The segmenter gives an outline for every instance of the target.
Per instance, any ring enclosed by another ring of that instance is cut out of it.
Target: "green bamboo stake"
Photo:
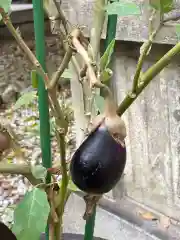
[[[52,164],[51,161],[51,154],[50,133],[49,113],[48,102],[48,97],[42,77],[41,78],[38,74],[38,103],[40,122],[40,139],[42,155],[43,166],[47,168],[50,168]],[[45,46],[44,25],[44,17],[43,0],[33,0],[33,5],[34,27],[35,34],[36,50],[36,55],[38,60],[44,69],[45,71]],[[50,239],[49,238],[49,229],[47,225],[46,232],[46,240]],[[51,179],[50,175],[49,173],[45,182],[50,183]]]
[[[105,47],[104,52],[108,46],[113,39],[115,38],[116,34],[117,19],[117,15],[109,15],[108,17],[107,30],[105,43]],[[85,227],[84,240],[93,240],[94,230],[95,225],[96,211],[96,206],[92,215],[86,222]]]
[[[86,219],[85,229],[84,240],[91,240],[93,239],[94,231],[95,224],[96,212],[96,206],[91,217],[87,220]]]
[[[105,43],[105,47],[104,51],[105,51],[110,43],[116,36],[117,19],[117,15],[109,15],[108,20],[107,27],[107,31]]]

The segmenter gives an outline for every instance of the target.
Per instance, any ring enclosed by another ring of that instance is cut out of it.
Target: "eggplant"
[[[105,124],[101,124],[96,130],[91,133],[88,137],[77,150],[71,159],[70,170],[73,182],[79,189],[87,193],[99,194],[103,194],[108,192],[116,185],[120,178],[124,170],[126,161],[126,148],[120,144],[116,142],[114,138],[110,134]]]
[[[0,229],[1,239],[8,240],[17,240],[16,236],[15,236],[11,230],[2,222],[0,222]]]
[[[125,167],[126,161],[126,149],[124,139],[126,135],[126,131],[124,122],[116,113],[116,107],[111,97],[109,95],[105,98],[106,102],[105,113],[99,116],[98,117],[98,121],[95,121],[95,125],[93,130],[80,146],[75,152],[71,160],[70,167],[70,171],[72,180],[77,187],[84,192],[93,195],[101,195],[110,191],[117,183],[120,179]]]

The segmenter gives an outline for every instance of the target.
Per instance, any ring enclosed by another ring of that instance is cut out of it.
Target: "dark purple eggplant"
[[[126,150],[124,140],[126,133],[125,125],[121,118],[116,114],[116,106],[110,96],[105,98],[106,102],[105,114],[99,116],[94,129],[75,152],[71,160],[70,169],[71,176],[74,183],[79,189],[89,194],[95,194],[93,195],[103,194],[109,192],[117,183],[120,179],[125,167],[126,159]]]
[[[16,236],[13,234],[13,233],[4,223],[0,222],[0,232],[1,236],[0,239],[5,240],[17,240]]]

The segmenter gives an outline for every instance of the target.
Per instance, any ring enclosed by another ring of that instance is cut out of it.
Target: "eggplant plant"
[[[103,86],[103,91],[107,94],[104,94],[105,104],[105,110],[103,114],[97,116],[94,121],[93,126],[89,135],[75,152],[71,160],[70,167],[70,172],[74,183],[79,189],[88,194],[88,198],[98,196],[92,199],[99,201],[100,196],[110,191],[117,183],[120,179],[125,167],[126,159],[126,149],[124,140],[126,136],[126,129],[124,121],[116,114],[117,108],[110,91],[107,86]],[[90,210],[93,210],[93,204],[97,203],[93,201],[89,210],[84,214],[84,220],[92,214]],[[89,204],[85,207],[89,209]]]
[[[50,77],[14,27],[8,14],[9,9],[11,5],[11,0],[0,0],[0,20],[5,24],[17,43],[19,47],[32,65],[33,69],[32,73],[34,86],[38,86],[38,80],[37,76],[41,76],[47,91],[49,108],[53,121],[53,131],[56,137],[58,143],[60,155],[60,162],[58,167],[53,167],[48,169],[42,165],[32,166],[25,160],[20,164],[0,162],[0,173],[21,174],[25,176],[31,183],[34,187],[31,191],[27,192],[23,199],[16,208],[14,214],[14,222],[12,230],[16,237],[0,222],[0,230],[7,239],[16,239],[20,240],[29,239],[38,240],[41,234],[45,229],[48,222],[50,234],[50,239],[55,240],[62,239],[62,230],[64,209],[70,195],[74,191],[78,188],[86,194],[84,198],[86,205],[84,219],[90,217],[94,208],[101,197],[112,189],[120,179],[124,170],[126,163],[126,145],[125,141],[126,135],[126,127],[124,122],[121,117],[155,76],[169,64],[175,55],[179,54],[180,50],[180,44],[179,42],[159,60],[143,73],[142,70],[143,64],[152,47],[153,41],[156,35],[164,23],[172,19],[164,19],[164,14],[173,10],[173,0],[168,0],[164,1],[158,0],[149,2],[152,12],[152,16],[149,21],[150,29],[148,40],[142,46],[140,50],[140,55],[133,81],[133,86],[118,107],[114,100],[112,92],[106,83],[111,79],[113,73],[110,67],[111,56],[114,50],[115,38],[111,41],[103,55],[99,61],[100,42],[105,16],[115,14],[119,16],[137,15],[141,14],[140,7],[135,2],[96,0],[94,3],[94,8],[93,25],[89,42],[85,37],[81,26],[74,27],[72,23],[66,18],[60,3],[55,0],[52,1],[44,0],[44,8],[49,18],[53,31],[62,43],[65,53],[60,65],[55,73]],[[70,165],[66,157],[66,136],[68,129],[67,112],[65,113],[57,98],[57,86],[63,74],[67,74],[69,63],[73,65],[79,78],[80,85],[84,94],[84,99],[83,99],[88,127],[84,131],[89,130],[87,136],[74,153],[70,161]],[[0,143],[0,148],[3,152],[6,148],[13,148],[16,154],[22,158],[21,149],[14,130],[9,127],[6,123],[1,123],[3,131],[2,133],[4,142]],[[26,93],[21,97],[15,105],[16,109],[32,103],[33,99],[38,97],[34,90],[32,94]],[[104,111],[95,117],[91,108],[94,95],[96,99],[99,99],[104,106]],[[156,29],[152,29],[152,22],[155,16],[160,13],[161,17],[159,24]],[[80,69],[77,54],[79,54],[84,65]],[[61,175],[61,180],[57,180],[54,175]],[[46,182],[47,176],[50,179],[49,183]],[[90,122],[92,122],[91,128],[89,129]],[[177,35],[179,35],[178,28],[177,29]],[[98,91],[100,88],[101,96]]]

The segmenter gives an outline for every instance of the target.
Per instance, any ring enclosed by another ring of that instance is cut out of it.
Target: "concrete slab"
[[[94,236],[103,238],[109,240],[158,240],[158,238],[147,233],[145,231],[138,227],[104,210],[99,207],[98,206],[97,211],[97,212]],[[72,194],[68,202],[65,210],[64,223],[64,232],[69,233],[79,233],[83,234],[84,232],[85,221],[82,218],[84,212],[85,206],[83,199],[78,196],[74,194]]]

